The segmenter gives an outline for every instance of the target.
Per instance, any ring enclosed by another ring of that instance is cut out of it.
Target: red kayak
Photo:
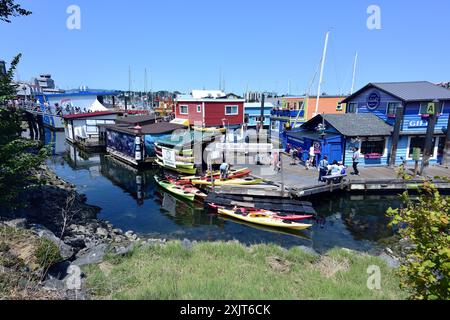
[[[268,210],[259,209],[237,208],[236,207],[236,211],[238,209],[245,214],[246,212],[249,213],[258,213],[263,215],[267,215],[277,219],[291,221],[299,221],[313,218],[315,216],[311,215],[303,215],[285,214],[277,212],[268,211]],[[211,208],[215,209],[224,208],[213,203],[208,204]]]

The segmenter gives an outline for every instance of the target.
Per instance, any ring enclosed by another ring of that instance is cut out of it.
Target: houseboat
[[[84,113],[96,111],[104,111],[104,108],[111,109],[115,107],[116,95],[119,93],[115,91],[93,90],[83,89],[77,90],[67,91],[63,93],[39,93],[35,95],[38,104],[39,111],[43,113],[43,121],[45,126],[53,130],[65,130],[64,116],[76,113]]]
[[[260,126],[261,120],[261,102],[250,102],[248,103],[244,103],[245,123],[248,129],[256,129],[259,124]],[[264,108],[263,115],[264,113],[263,122],[263,127],[268,129],[270,125],[270,121],[271,113],[274,107],[274,105],[270,102],[264,102]]]
[[[404,163],[412,164],[423,156],[427,130],[431,119],[435,123],[429,164],[442,164],[448,133],[450,110],[450,90],[426,81],[413,82],[370,83],[341,102],[346,105],[346,113],[340,115],[320,114],[302,125],[299,130],[292,130],[286,133],[287,143],[292,147],[307,150],[313,145],[319,158],[327,155],[330,160],[342,161],[349,166],[352,162],[353,149],[359,148],[361,155],[360,166],[400,165]],[[419,150],[420,155],[415,155],[413,150]]]
[[[317,97],[313,96],[289,96],[278,98],[273,98],[276,103],[274,108],[271,113],[270,120],[270,135],[273,140],[279,140],[280,144],[286,147],[287,138],[286,133],[301,126],[304,123],[312,119],[316,114],[316,108],[317,110],[317,114],[345,114],[345,106],[342,102],[345,98],[345,96],[320,96],[318,107],[317,104]]]
[[[397,120],[400,126],[397,148],[393,150],[392,137],[379,136],[370,144],[377,145],[380,149],[384,144],[388,151],[387,157],[381,158],[381,163],[387,165],[390,161],[391,154],[396,154],[391,163],[400,164],[404,161],[413,164],[413,153],[415,148],[419,148],[421,157],[425,146],[425,138],[432,112],[436,112],[436,120],[434,129],[430,164],[442,164],[450,113],[450,90],[426,81],[417,81],[415,82],[370,83],[365,86],[347,98],[342,102],[347,104],[347,113],[362,114],[373,114],[386,123],[393,127]],[[400,119],[397,119],[397,109],[401,106]],[[362,141],[360,145],[362,152],[367,144]]]
[[[106,150],[109,155],[113,156],[122,161],[134,166],[139,166],[150,162],[156,158],[155,147],[155,141],[166,137],[170,138],[173,132],[180,130],[185,130],[185,126],[171,123],[158,121],[149,122],[143,121],[142,117],[129,117],[125,120],[121,118],[116,125],[105,125],[101,126],[101,130],[105,132],[106,140]]]
[[[178,95],[175,100],[175,118],[173,122],[190,126],[209,128],[219,128],[236,129],[241,128],[245,121],[244,99],[239,99],[234,95],[228,95],[222,91],[218,90],[193,90],[190,95]]]

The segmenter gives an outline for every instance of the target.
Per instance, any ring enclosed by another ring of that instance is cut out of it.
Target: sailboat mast
[[[353,94],[354,90],[355,80],[357,64],[358,54],[358,52],[356,52],[354,61],[353,74],[352,79],[351,94]]]
[[[325,44],[322,57],[321,64],[320,76],[318,86],[318,92],[316,102],[316,107],[314,115],[315,117],[318,113],[319,105],[319,101],[321,93],[321,87],[323,80],[323,76],[324,68],[326,57],[328,43],[329,37],[330,32],[328,31],[326,35],[325,42]]]

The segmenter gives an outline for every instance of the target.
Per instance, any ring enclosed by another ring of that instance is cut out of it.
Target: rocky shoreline
[[[165,239],[150,239],[145,241],[141,239],[132,231],[123,231],[113,226],[110,222],[97,219],[97,215],[101,208],[87,204],[85,196],[77,192],[75,186],[64,181],[44,165],[34,173],[45,183],[37,187],[31,188],[21,198],[21,203],[27,203],[26,207],[17,210],[13,213],[0,215],[0,226],[27,230],[37,237],[49,240],[55,244],[59,249],[62,261],[50,267],[39,285],[45,290],[56,292],[58,297],[65,299],[89,299],[88,295],[83,288],[84,279],[82,273],[77,270],[82,266],[101,262],[107,253],[122,255],[129,253],[136,243],[145,244],[165,243]],[[72,283],[81,284],[81,288],[73,289],[68,284],[68,279]]]

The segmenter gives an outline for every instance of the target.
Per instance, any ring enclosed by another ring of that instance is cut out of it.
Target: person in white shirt
[[[315,149],[313,144],[310,148],[309,153],[309,157],[310,165],[313,166],[315,165]]]

